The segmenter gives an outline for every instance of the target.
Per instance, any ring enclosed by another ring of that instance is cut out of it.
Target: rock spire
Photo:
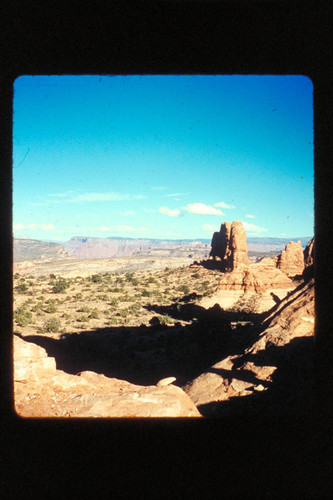
[[[286,245],[285,248],[278,257],[276,265],[278,269],[285,273],[287,276],[292,277],[298,275],[302,275],[304,268],[304,256],[302,246],[300,241],[294,242],[292,241]]]
[[[222,267],[224,271],[232,271],[242,264],[249,265],[247,242],[246,241],[246,233],[241,221],[235,221],[231,224],[230,222],[223,222],[221,225],[220,231],[213,234],[211,245],[212,248],[210,254],[211,257],[220,259],[222,263]]]

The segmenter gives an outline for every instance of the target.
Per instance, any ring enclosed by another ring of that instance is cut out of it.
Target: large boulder
[[[304,256],[302,246],[300,241],[294,242],[292,241],[286,245],[285,248],[277,258],[276,263],[277,268],[279,269],[290,277],[302,274],[304,269]]]
[[[55,358],[48,356],[45,349],[14,335],[14,379],[15,409],[20,416],[27,417],[197,417],[201,416],[193,403],[181,388],[173,385],[174,377],[169,377],[160,381],[157,386],[143,386],[132,384],[126,381],[108,377],[91,371],[84,371],[77,375],[68,374],[56,368]]]

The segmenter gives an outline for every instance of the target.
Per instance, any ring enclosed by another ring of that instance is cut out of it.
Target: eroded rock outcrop
[[[290,278],[276,267],[273,259],[269,258],[266,258],[258,263],[247,266],[243,265],[238,266],[233,272],[224,274],[218,286],[217,290],[241,290],[245,293],[252,292],[261,293],[270,289],[292,289],[294,286]]]
[[[108,377],[89,371],[82,372],[78,375],[72,375],[56,369],[55,358],[47,356],[46,349],[14,335],[14,375],[15,409],[20,416],[27,417],[197,417],[201,416],[193,403],[180,387],[172,385],[174,378],[163,379],[158,386],[139,386],[126,381]]]
[[[244,339],[256,338],[254,342],[250,340],[241,355],[237,353],[237,343],[234,350],[235,354],[231,354],[215,364],[186,386],[185,391],[205,416],[221,416],[250,413],[267,414],[274,416],[287,414],[294,411],[304,412],[311,403],[313,384],[313,366],[314,304],[314,281],[310,279],[308,283],[301,285],[291,292],[268,312],[262,322],[244,333]],[[241,328],[236,334],[235,343],[243,337]]]
[[[246,233],[241,221],[234,221],[232,224],[225,222],[221,224],[220,232],[214,232],[211,245],[212,247],[210,254],[214,259],[217,257],[222,260],[222,269],[226,271],[232,271],[242,264],[249,264],[247,243],[246,240]]]
[[[285,248],[277,258],[276,263],[277,268],[284,272],[288,276],[292,277],[297,275],[301,275],[304,269],[304,256],[302,246],[300,241],[294,242],[292,241],[286,245]]]
[[[308,243],[305,248],[304,251],[304,263],[305,267],[306,267],[313,264],[314,262],[314,246],[315,242],[313,237]]]
[[[212,239],[211,246],[211,250],[210,255],[214,258],[218,257],[222,261],[227,262],[230,256],[230,249],[229,245],[230,243],[231,223],[225,222],[221,224],[220,232],[214,232]]]

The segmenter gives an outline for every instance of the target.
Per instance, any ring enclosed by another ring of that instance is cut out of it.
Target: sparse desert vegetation
[[[177,397],[190,396],[184,403],[186,415],[217,416],[226,412],[283,411],[291,377],[299,380],[299,374],[289,375],[289,345],[299,336],[308,356],[307,367],[311,367],[311,337],[313,333],[313,280],[311,272],[312,261],[300,245],[291,242],[280,256],[251,264],[247,257],[245,235],[243,231],[244,251],[238,243],[230,254],[230,261],[211,259],[184,265],[180,258],[177,267],[171,258],[170,265],[162,266],[168,259],[155,261],[133,258],[119,259],[120,269],[107,269],[107,260],[78,261],[79,265],[60,269],[64,264],[60,259],[25,272],[14,271],[14,343],[23,350],[27,349],[28,365],[24,365],[22,354],[15,361],[26,366],[47,362],[52,370],[60,370],[60,378],[68,374],[70,383],[80,384],[81,373],[96,375],[92,398],[101,398],[103,383],[121,385],[120,393],[127,383],[132,384],[131,398],[150,387],[149,391],[168,380],[182,390]],[[71,390],[66,396],[54,381],[56,396],[62,398],[55,411],[53,403],[47,414],[84,416],[88,409],[67,411]],[[132,414],[133,403],[131,399],[125,410],[121,409],[122,398],[112,401],[112,415]],[[310,394],[310,389],[294,403],[294,392],[290,393],[290,407],[299,408]],[[16,391],[23,391],[18,400],[21,409],[26,410],[24,387],[16,385]],[[35,360],[29,360],[31,345],[40,347]],[[282,363],[275,349],[283,347],[287,361]],[[103,403],[95,415],[111,415]],[[37,386],[33,396],[44,401]],[[42,410],[37,402],[34,410],[32,406],[30,415]],[[154,416],[155,408],[141,410]],[[158,410],[165,416],[169,411],[162,406]],[[245,261],[238,266],[239,256]],[[263,365],[260,356],[267,356]],[[277,386],[281,396],[274,394]],[[274,383],[275,371],[279,374]],[[191,410],[186,405],[195,405]],[[232,269],[222,269],[223,265]]]
[[[16,273],[14,277],[14,331],[24,335],[41,334],[47,332],[58,336],[64,333],[71,333],[86,328],[90,330],[113,326],[133,326],[148,325],[156,314],[148,308],[154,304],[166,306],[188,302],[189,298],[206,296],[215,291],[219,278],[217,273],[213,273],[201,268],[195,271],[189,267],[182,266],[174,269],[166,268],[160,271],[143,271],[119,273],[102,273],[84,277],[67,278],[53,273],[47,276],[24,276]],[[161,324],[173,324],[176,320],[169,314],[157,316]]]

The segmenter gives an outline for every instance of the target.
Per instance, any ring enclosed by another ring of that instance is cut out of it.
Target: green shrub
[[[177,290],[182,292],[186,295],[189,294],[190,290],[188,286],[186,285],[180,285],[177,289]]]
[[[20,294],[22,294],[27,293],[28,289],[28,288],[27,284],[23,283],[20,284],[15,287],[15,290]]]
[[[14,313],[14,319],[17,324],[22,327],[28,326],[31,323],[32,319],[32,313],[28,311],[23,307],[19,307]]]
[[[99,313],[97,309],[95,309],[91,311],[90,315],[90,319],[98,319],[99,317]]]
[[[36,312],[36,313],[41,312],[42,306],[43,308],[43,304],[42,302],[38,302],[35,306],[32,307],[31,311]]]
[[[43,331],[48,332],[56,333],[60,330],[61,324],[61,323],[58,318],[53,317],[46,321],[44,325]]]
[[[81,315],[81,316],[77,318],[77,321],[81,323],[85,323],[89,321],[89,317],[84,315]]]
[[[103,281],[102,276],[98,274],[94,274],[96,275],[92,275],[90,279],[93,283],[102,283]]]
[[[174,324],[174,319],[167,315],[163,316],[158,316],[158,318],[161,324],[163,325],[170,324]]]
[[[59,279],[52,283],[53,284],[52,291],[54,293],[61,293],[69,287],[69,283],[67,282],[65,278],[59,278]]]
[[[77,312],[81,312],[88,313],[90,312],[90,308],[86,306],[83,306],[77,310]]]
[[[46,306],[48,307],[44,308],[44,312],[50,313],[54,313],[57,312],[57,308],[55,304],[51,302]]]

